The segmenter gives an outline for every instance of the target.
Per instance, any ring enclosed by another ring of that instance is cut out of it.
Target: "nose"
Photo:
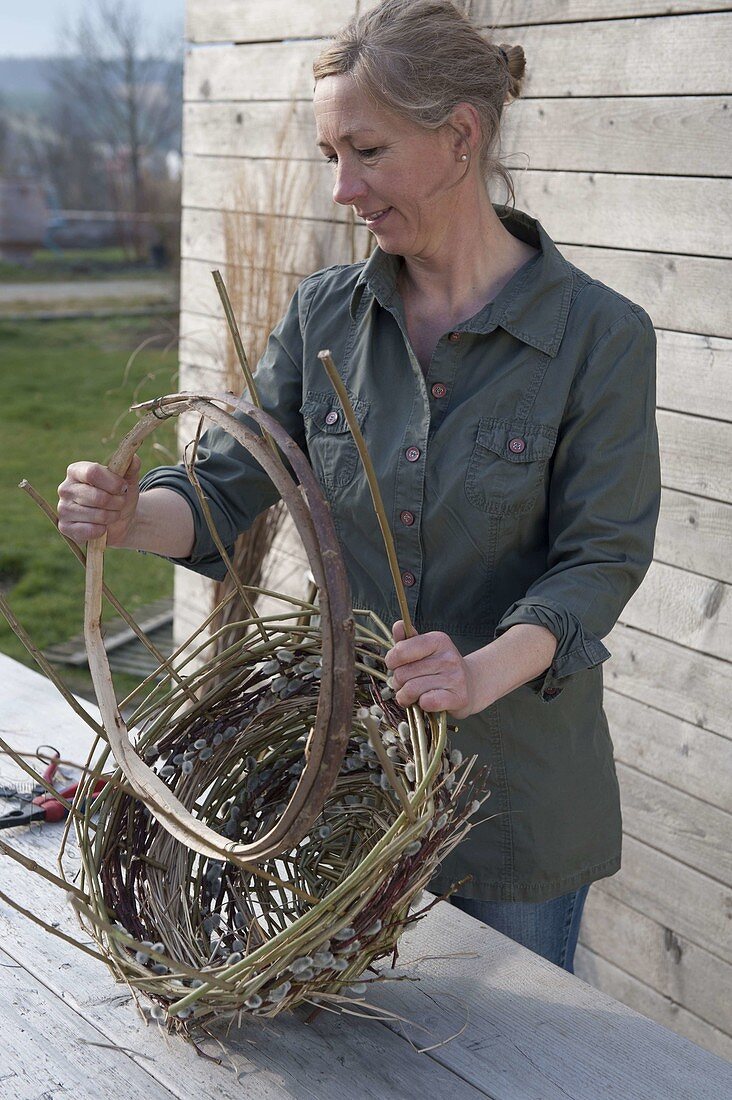
[[[336,177],[333,189],[333,199],[335,203],[346,206],[356,204],[367,192],[357,166],[343,158],[338,163],[336,170]]]

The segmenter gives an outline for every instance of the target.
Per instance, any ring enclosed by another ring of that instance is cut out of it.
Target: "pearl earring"
[[[463,153],[462,155],[461,153],[460,160],[463,161],[467,161],[468,159],[468,155],[467,153]]]

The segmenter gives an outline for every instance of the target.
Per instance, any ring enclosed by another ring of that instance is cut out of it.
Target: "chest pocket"
[[[544,424],[493,418],[481,418],[469,462],[465,480],[465,491],[469,501],[479,510],[496,516],[517,515],[530,511],[536,504],[544,483],[546,467],[553,452],[557,436],[556,428]]]
[[[325,486],[332,488],[341,488],[349,484],[353,478],[359,461],[358,451],[337,395],[324,393],[308,393],[301,408],[301,413],[304,419],[306,439],[311,463]],[[362,428],[370,405],[368,401],[349,395],[358,424]]]

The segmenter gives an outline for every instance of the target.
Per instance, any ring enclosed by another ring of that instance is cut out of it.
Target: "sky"
[[[93,4],[92,0],[16,0],[3,3],[0,18],[0,56],[49,56],[57,52],[58,31],[64,20],[73,20],[77,13]],[[136,0],[149,11],[153,10],[153,28],[177,27],[178,34],[182,37],[185,0]]]

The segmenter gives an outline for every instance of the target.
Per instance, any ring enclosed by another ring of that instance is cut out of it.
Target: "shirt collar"
[[[462,332],[488,333],[499,325],[516,337],[553,357],[557,354],[564,332],[569,311],[573,283],[571,267],[539,222],[522,211],[494,204],[494,210],[513,235],[541,251],[511,278],[494,299],[469,320],[460,326]],[[381,306],[387,308],[397,293],[396,278],[402,257],[384,253],[377,245],[358,278],[350,302],[351,316],[355,318],[363,293],[367,288]]]

